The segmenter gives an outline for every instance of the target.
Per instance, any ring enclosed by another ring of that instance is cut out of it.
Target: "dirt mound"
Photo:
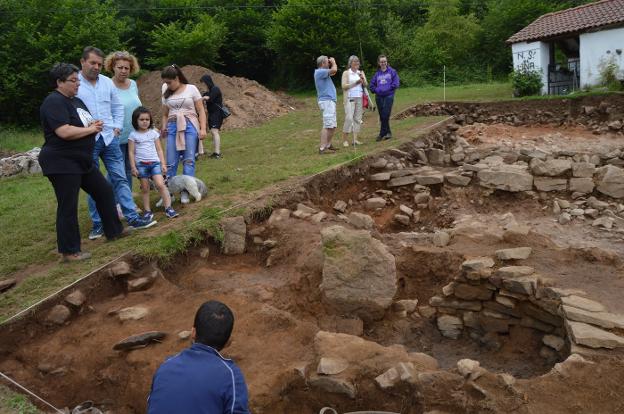
[[[190,82],[198,87],[201,92],[205,92],[205,85],[199,81],[204,74],[210,74],[216,84],[222,91],[225,105],[231,110],[232,114],[224,123],[223,129],[232,129],[256,126],[272,118],[283,115],[294,109],[294,107],[285,96],[273,92],[255,81],[240,77],[230,77],[212,71],[201,66],[189,65],[181,68],[184,74]],[[162,81],[159,70],[144,74],[137,80],[141,101],[147,107],[155,114],[160,114],[161,106],[161,93]],[[161,116],[157,116],[158,124]]]

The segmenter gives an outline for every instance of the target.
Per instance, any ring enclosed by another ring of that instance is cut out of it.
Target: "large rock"
[[[566,327],[572,339],[577,345],[581,345],[593,348],[603,348],[612,349],[622,347],[624,347],[624,338],[585,323],[580,322],[566,321]]]
[[[396,268],[395,259],[379,240],[372,238],[369,231],[361,230],[350,230],[340,226],[331,226],[321,230],[322,245],[324,257],[323,278],[320,287],[324,301],[341,314],[358,316],[366,320],[381,319],[385,311],[391,304],[397,289]]]
[[[599,169],[596,179],[597,187],[598,191],[606,195],[616,198],[620,198],[624,197],[624,170],[620,168],[611,165],[607,165]]]
[[[562,308],[565,315],[568,320],[587,323],[609,329],[617,328],[620,329],[624,329],[624,316],[607,312],[593,312],[577,308],[571,306],[563,305]]]
[[[572,169],[572,162],[567,159],[551,159],[546,161],[542,161],[536,158],[534,158],[531,163],[531,169],[533,174],[539,176],[548,176],[553,177],[561,175]]]
[[[571,178],[569,181],[569,190],[572,192],[576,192],[585,194],[590,193],[594,190],[595,185],[592,178]]]
[[[369,209],[373,209],[382,208],[386,206],[386,200],[380,197],[374,197],[368,199],[364,201],[364,204],[365,208]]]
[[[223,230],[223,252],[227,255],[235,255],[244,253],[246,245],[245,238],[246,240],[246,224],[243,216],[237,217],[223,218],[220,223]]]
[[[291,214],[291,210],[287,209],[278,209],[273,211],[267,222],[269,226],[274,226],[282,224],[287,221]]]
[[[482,187],[507,191],[511,192],[530,191],[533,187],[533,177],[525,166],[501,164],[490,168],[483,169],[478,172],[479,183]]]
[[[594,164],[587,162],[578,162],[572,164],[572,173],[573,177],[582,178],[592,178],[594,173],[596,169]]]
[[[50,324],[59,325],[63,325],[69,320],[71,316],[71,312],[69,308],[63,305],[55,305],[48,314],[46,318],[46,323]]]

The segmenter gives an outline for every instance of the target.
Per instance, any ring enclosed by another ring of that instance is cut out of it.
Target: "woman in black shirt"
[[[48,177],[54,189],[57,200],[57,218],[56,223],[58,251],[62,254],[64,262],[88,259],[92,255],[81,251],[77,209],[79,192],[81,188],[93,197],[103,221],[104,232],[108,239],[113,239],[122,235],[123,227],[117,215],[112,188],[106,179],[94,165],[93,160],[94,136],[102,130],[103,123],[92,118],[86,106],[76,95],[79,87],[78,68],[72,64],[58,63],[50,71],[51,82],[55,90],[46,97],[40,108],[40,117],[44,133],[45,142],[39,156],[39,161],[44,175]]]
[[[210,75],[207,74],[201,77],[201,81],[207,85],[207,92],[202,94],[208,113],[208,127],[213,138],[214,150],[210,157],[216,159],[222,158],[220,147],[220,129],[223,122],[222,103],[222,93],[219,87],[215,85]]]

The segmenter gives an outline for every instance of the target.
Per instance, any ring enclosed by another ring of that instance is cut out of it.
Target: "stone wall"
[[[624,120],[624,94],[612,94],[601,96],[591,96],[563,99],[553,99],[521,100],[479,103],[467,102],[428,103],[416,105],[396,115],[397,120],[412,116],[444,116],[453,115],[458,124],[490,123],[503,123],[517,126],[541,124],[558,125],[582,125],[598,133],[611,132],[623,132]]]

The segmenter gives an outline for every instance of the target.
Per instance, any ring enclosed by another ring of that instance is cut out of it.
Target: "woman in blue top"
[[[132,113],[138,107],[142,106],[139,96],[138,88],[135,81],[128,77],[135,74],[140,70],[137,58],[126,51],[119,51],[109,54],[106,58],[104,64],[106,72],[113,73],[112,79],[114,84],[117,89],[119,98],[124,108],[124,122],[122,130],[119,136],[120,149],[124,156],[126,177],[131,190],[132,188],[132,176],[130,163],[128,153],[128,136],[133,131],[132,122]]]

